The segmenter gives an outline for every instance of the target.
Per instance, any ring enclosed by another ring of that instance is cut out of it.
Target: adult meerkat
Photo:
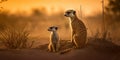
[[[48,31],[50,31],[51,32],[50,37],[50,39],[48,47],[49,51],[53,52],[57,52],[59,48],[59,37],[57,33],[58,27],[54,26],[50,27],[49,26]]]
[[[87,36],[87,32],[85,24],[79,19],[78,18],[76,15],[76,11],[74,10],[68,10],[66,11],[64,16],[69,17],[70,18],[69,22],[70,20],[70,23],[72,34],[71,42],[75,45],[76,48],[81,48],[85,46],[86,44]]]

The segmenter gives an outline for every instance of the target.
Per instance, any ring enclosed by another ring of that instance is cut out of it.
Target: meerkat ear
[[[56,30],[58,30],[58,27],[55,27]]]
[[[72,12],[75,14],[76,14],[76,11]]]

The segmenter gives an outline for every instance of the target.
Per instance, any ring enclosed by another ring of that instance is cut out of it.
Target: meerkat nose
[[[67,16],[65,13],[64,16]]]

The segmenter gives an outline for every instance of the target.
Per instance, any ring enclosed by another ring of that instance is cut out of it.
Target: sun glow
[[[101,4],[101,1],[100,3],[101,0],[97,1],[99,0],[92,0],[95,2],[93,2],[89,0],[84,1],[82,0],[73,0],[75,1],[71,0],[8,0],[8,1],[1,4],[2,7],[3,5],[4,9],[6,9],[12,12],[12,13],[16,13],[16,11],[24,11],[28,13],[32,12],[31,11],[31,9],[36,8],[40,9],[42,6],[46,8],[47,9],[47,13],[50,14],[54,13],[52,12],[56,13],[60,11],[61,10],[73,9],[80,10],[80,6],[82,6],[82,12],[86,14],[84,15],[89,15],[94,14],[92,12],[96,10],[96,11],[99,10],[97,11],[101,10],[101,6],[100,8]]]

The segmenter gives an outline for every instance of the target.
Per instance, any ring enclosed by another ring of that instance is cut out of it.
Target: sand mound
[[[88,43],[86,47],[85,48],[81,48],[83,49],[90,48],[88,49],[93,49],[97,51],[110,52],[116,52],[120,51],[120,46],[119,46],[115,44],[110,41],[104,40],[93,40],[91,39]],[[76,50],[71,47],[73,47],[71,43],[67,40],[61,40],[60,43],[61,44],[60,47],[61,45],[59,52],[59,53],[63,53],[63,54],[67,52],[70,52],[72,50]],[[41,45],[38,47],[37,48],[44,51],[48,51],[47,46],[48,48],[48,44],[43,44],[45,45]]]
[[[73,47],[71,43],[72,42],[70,42],[67,40],[61,40],[60,43],[60,48],[58,52],[59,53],[64,53],[69,52],[72,48]],[[47,49],[48,45],[49,44],[43,44],[45,45],[41,45],[36,48],[39,49],[43,51],[48,51],[48,47]]]
[[[0,60],[120,60],[120,46],[118,46],[113,43],[109,41],[101,40],[90,40],[85,48],[77,49],[72,49],[69,51],[70,48],[72,48],[72,46],[70,42],[66,40],[61,40],[61,46],[63,47],[61,47],[59,52],[57,53],[48,52],[47,49],[48,44],[41,45],[38,47],[34,49],[28,49],[12,50],[2,50],[1,48],[0,53]],[[65,51],[68,50],[67,53],[63,54],[57,54]]]

